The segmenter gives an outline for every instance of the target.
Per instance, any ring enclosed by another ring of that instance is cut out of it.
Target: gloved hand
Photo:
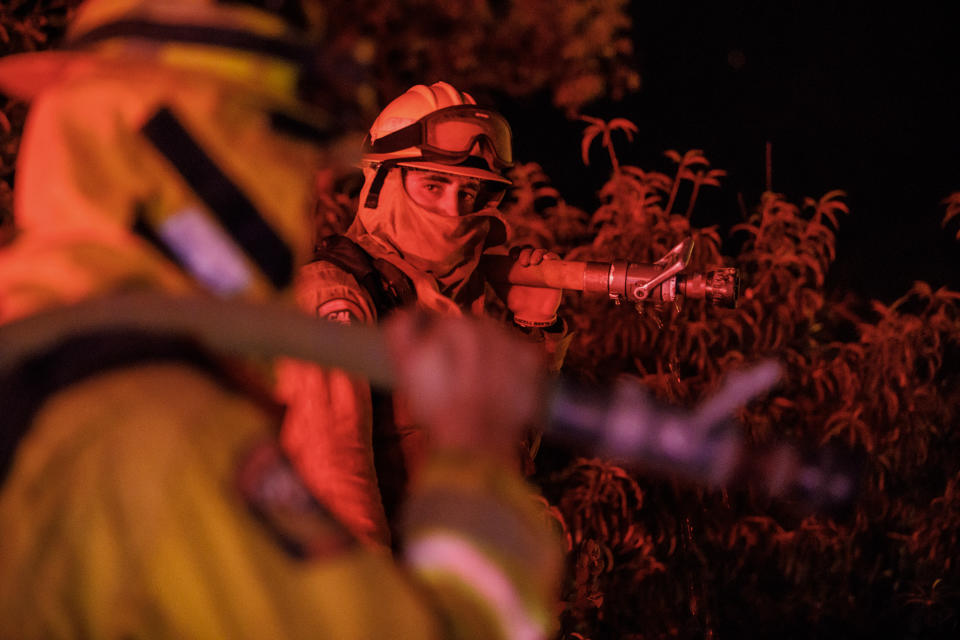
[[[557,319],[557,311],[562,299],[562,290],[518,285],[507,285],[505,292],[504,301],[509,309],[513,314],[515,324],[526,327],[547,327],[553,325]],[[560,256],[544,249],[536,249],[530,246],[515,248],[510,252],[520,265],[525,267],[539,264],[545,260],[558,260]]]
[[[488,318],[435,316],[397,312],[384,325],[389,347],[397,368],[398,390],[407,403],[413,419],[427,431],[430,446],[436,450],[485,455],[516,468],[518,449],[525,427],[537,418],[544,379],[543,355],[536,346],[507,331]]]

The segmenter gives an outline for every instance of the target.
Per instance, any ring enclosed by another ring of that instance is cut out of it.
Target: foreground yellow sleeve
[[[257,499],[275,507],[272,519],[258,517],[238,485],[238,471],[251,451],[272,439],[274,418],[239,394],[227,390],[201,372],[177,363],[142,365],[97,376],[57,393],[44,404],[19,448],[0,494],[0,530],[4,531],[0,564],[0,638],[437,638],[435,617],[386,553],[376,553],[353,541],[317,505],[301,501],[296,487],[284,482],[260,482]],[[293,538],[304,535],[313,542],[309,554],[297,553],[278,539],[277,525],[286,525]]]

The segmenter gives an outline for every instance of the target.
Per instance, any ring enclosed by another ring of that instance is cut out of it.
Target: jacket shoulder
[[[303,310],[322,319],[335,321],[345,324],[370,324],[376,322],[377,316],[374,304],[369,294],[348,271],[330,262],[319,260],[305,265],[299,272],[295,289],[297,304]]]

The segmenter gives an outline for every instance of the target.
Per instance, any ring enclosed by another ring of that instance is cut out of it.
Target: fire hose
[[[745,371],[729,375],[721,389],[689,413],[657,403],[636,380],[622,379],[612,389],[584,388],[560,377],[543,396],[546,435],[573,442],[581,452],[607,456],[631,466],[717,487],[746,482],[770,495],[797,498],[813,508],[843,508],[854,498],[856,482],[849,468],[822,460],[804,458],[787,444],[763,453],[748,448],[731,418],[734,410],[773,387],[780,374],[780,366],[767,360]],[[320,322],[290,306],[196,297],[176,297],[153,293],[127,293],[45,311],[0,327],[0,371],[8,370],[35,354],[45,352],[71,336],[110,330],[132,330],[189,336],[213,352],[248,357],[292,357],[350,371],[369,379],[372,385],[388,390],[396,378],[382,333],[375,327]]]

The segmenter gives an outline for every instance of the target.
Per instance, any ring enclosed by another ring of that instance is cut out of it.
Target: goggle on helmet
[[[449,164],[457,164],[466,160],[476,145],[486,146],[492,168],[503,169],[513,165],[510,127],[504,117],[493,110],[473,105],[457,105],[432,112],[413,123],[367,144],[365,154],[388,154],[410,148],[420,148],[423,157]]]

